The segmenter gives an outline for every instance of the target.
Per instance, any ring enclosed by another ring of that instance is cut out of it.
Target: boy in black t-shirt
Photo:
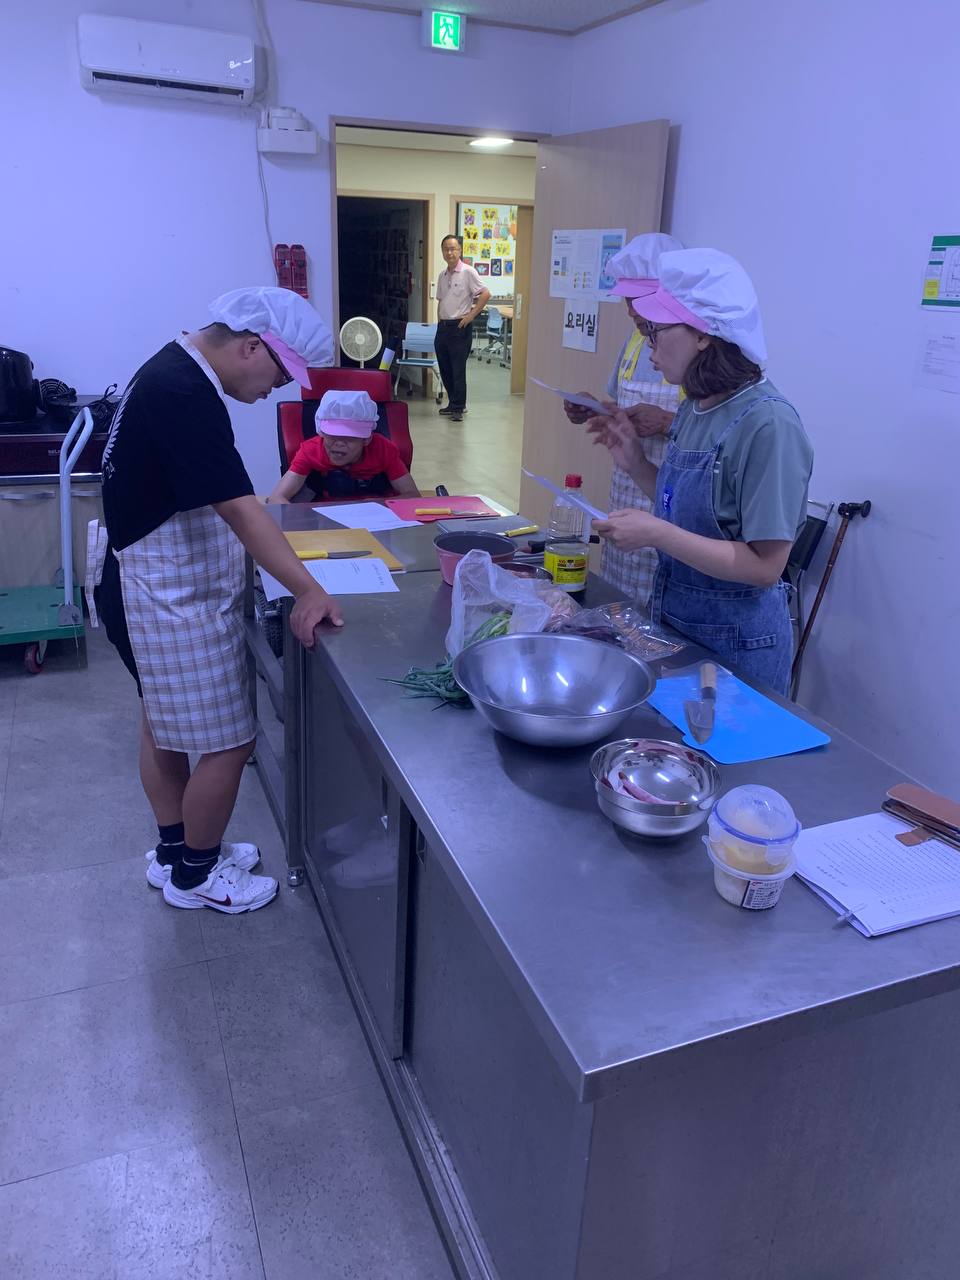
[[[237,913],[265,906],[277,893],[275,879],[249,874],[259,857],[256,846],[223,844],[243,768],[254,746],[255,725],[247,689],[242,613],[245,549],[296,597],[290,625],[299,641],[312,648],[315,627],[322,621],[342,622],[336,602],[314,581],[256,497],[234,440],[224,396],[252,403],[295,378],[308,387],[307,363],[329,363],[333,353],[329,331],[309,304],[288,289],[252,288],[229,292],[210,305],[214,323],[165,346],[141,367],[129,384],[114,417],[103,461],[105,515],[112,551],[100,591],[109,633],[137,680],[144,700],[139,773],[158,823],[160,843],[148,853],[147,878],[172,906]],[[200,755],[191,774],[188,752]]]

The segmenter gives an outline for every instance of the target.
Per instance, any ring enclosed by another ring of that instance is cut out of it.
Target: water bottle
[[[582,476],[570,473],[565,478],[564,495],[558,495],[555,499],[551,511],[548,529],[548,539],[552,540],[559,539],[569,541],[583,541],[584,521],[584,512],[572,504],[563,496],[568,493],[579,495],[582,484]]]

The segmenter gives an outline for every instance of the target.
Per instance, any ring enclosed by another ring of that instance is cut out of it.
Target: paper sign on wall
[[[953,314],[943,313],[926,317],[915,375],[915,385],[929,389],[960,394],[960,312]]]
[[[924,283],[921,305],[926,308],[960,308],[960,235],[933,236],[924,277]]]
[[[562,345],[566,348],[590,352],[595,352],[597,348],[597,333],[599,304],[594,301],[585,301],[581,299],[568,299],[564,301],[563,316]]]
[[[576,298],[582,301],[620,301],[606,296],[614,284],[613,278],[607,274],[607,265],[611,257],[622,249],[626,239],[626,229],[582,229],[578,230],[554,230],[552,235],[550,279],[550,296],[567,299]]]

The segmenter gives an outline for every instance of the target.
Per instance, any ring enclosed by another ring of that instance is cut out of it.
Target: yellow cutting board
[[[337,529],[336,530],[294,531],[285,534],[294,551],[300,556],[305,552],[321,550],[332,551],[369,551],[371,557],[382,559],[391,571],[399,571],[403,569],[402,563],[388,551],[386,547],[367,530]]]

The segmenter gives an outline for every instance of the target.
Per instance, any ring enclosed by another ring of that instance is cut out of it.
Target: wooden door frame
[[[338,192],[337,187],[336,136],[338,127],[352,127],[471,137],[479,136],[485,133],[502,134],[506,127],[500,126],[487,128],[475,125],[429,123],[378,118],[361,118],[331,114],[328,118],[327,147],[328,171],[330,178],[331,275],[332,319],[335,359],[339,359],[340,308],[338,246],[339,235],[337,201]],[[526,130],[508,130],[509,136],[519,141],[538,143],[551,137],[549,133],[532,133]],[[429,278],[424,270],[425,281]],[[520,203],[511,199],[510,203]]]

